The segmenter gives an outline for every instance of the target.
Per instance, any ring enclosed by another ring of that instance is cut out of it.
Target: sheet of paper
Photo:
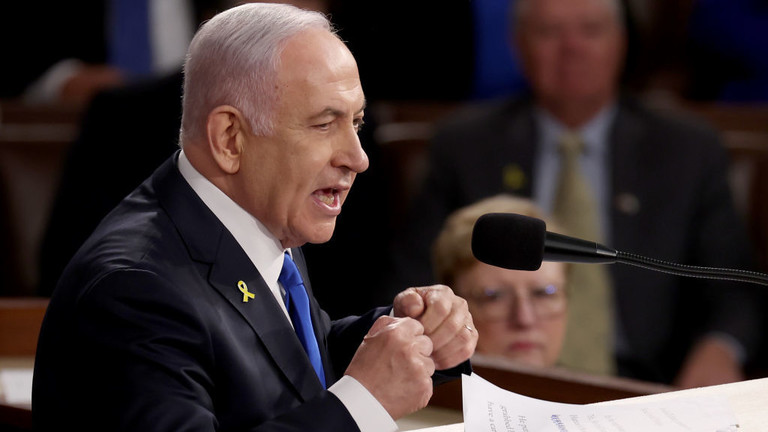
[[[636,404],[619,406],[589,405],[578,405],[549,402],[520,395],[500,388],[474,374],[462,377],[463,404],[465,432],[735,432],[739,431],[738,422],[725,398],[715,397],[700,397],[655,403],[640,402]]]
[[[29,368],[6,368],[0,370],[0,395],[5,403],[20,405],[26,405],[31,404],[31,399],[33,375],[33,369]]]

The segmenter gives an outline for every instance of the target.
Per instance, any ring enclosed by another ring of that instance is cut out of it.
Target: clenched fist
[[[378,400],[393,419],[398,419],[426,406],[432,394],[432,384],[431,377],[435,370],[435,364],[430,356],[433,352],[433,341],[424,334],[424,327],[416,320],[409,318],[395,318],[384,315],[375,322],[359,347],[345,373],[358,381]]]
[[[428,287],[410,288],[398,294],[394,301],[394,315],[400,317],[410,317],[419,321],[424,329],[424,334],[432,340],[433,348],[432,357],[438,370],[449,369],[467,360],[474,352],[477,343],[478,337],[466,300],[455,295],[451,289],[444,285],[434,285]]]

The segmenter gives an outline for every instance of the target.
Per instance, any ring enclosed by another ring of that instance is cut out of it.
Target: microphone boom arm
[[[703,267],[677,264],[634,254],[618,251],[616,258],[616,262],[635,266],[643,268],[680,276],[709,279],[726,280],[758,284],[768,286],[768,275],[761,273],[735,269]]]

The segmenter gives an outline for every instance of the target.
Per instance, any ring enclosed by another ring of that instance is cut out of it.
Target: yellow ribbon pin
[[[243,282],[242,280],[238,282],[238,286],[239,290],[243,293],[243,303],[247,303],[249,299],[251,299],[255,298],[255,294],[252,293],[248,291],[247,286],[244,281]]]

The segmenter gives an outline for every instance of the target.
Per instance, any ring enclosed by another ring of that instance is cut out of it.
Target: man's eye
[[[331,126],[332,122],[325,122],[327,123],[323,123],[315,125],[314,127],[321,130],[328,130]]]
[[[365,123],[363,119],[358,119],[353,122],[353,126],[354,126],[356,132],[360,132],[360,131]]]

